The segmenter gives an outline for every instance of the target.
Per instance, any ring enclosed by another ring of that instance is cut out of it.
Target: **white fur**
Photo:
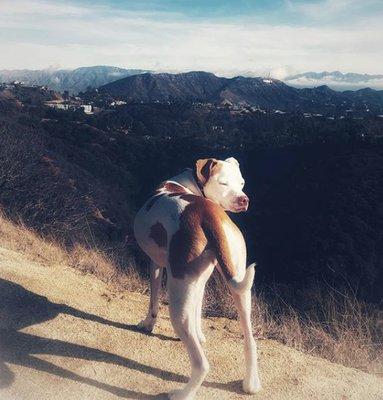
[[[172,391],[169,395],[171,400],[192,400],[203,382],[209,370],[209,364],[202,347],[202,343],[206,340],[201,327],[201,320],[202,304],[205,285],[217,263],[215,255],[212,251],[206,249],[198,259],[200,275],[196,276],[185,275],[184,280],[173,277],[169,267],[167,286],[169,298],[169,306],[171,321],[176,334],[180,337],[188,352],[192,369],[190,379],[183,388]],[[143,207],[136,216],[134,227],[136,238],[140,246],[149,256],[152,260],[150,277],[151,285],[151,292],[150,303],[147,316],[138,326],[147,331],[152,331],[157,319],[159,296],[163,268],[168,266],[168,248],[162,249],[149,237],[150,227],[159,222],[165,227],[168,237],[168,245],[172,236],[178,229],[180,215],[188,203],[177,196],[173,197],[163,196],[155,202],[152,208],[148,211]],[[254,274],[254,264],[246,270],[246,247],[242,234],[228,225],[224,229],[229,240],[230,253],[238,274],[228,284],[238,311],[239,318],[244,338],[244,345],[246,369],[243,384],[243,390],[247,393],[254,393],[260,389],[260,384],[257,365],[257,350],[255,341],[252,334],[251,317],[251,290]],[[226,160],[219,176],[215,177],[215,182],[210,187],[209,198],[220,205],[224,198],[228,205],[234,197],[242,193],[242,180],[237,161],[231,158]],[[202,194],[190,170],[171,179],[171,181],[180,183],[192,193],[202,196]],[[219,185],[219,179],[228,182],[228,186]],[[206,186],[203,191],[206,195]]]

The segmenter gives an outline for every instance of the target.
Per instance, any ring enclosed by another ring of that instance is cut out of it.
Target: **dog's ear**
[[[219,163],[218,162],[217,160],[213,158],[208,158],[210,159],[200,159],[196,161],[196,175],[200,185],[204,186],[209,179],[215,166]]]
[[[233,157],[229,157],[231,158],[227,158],[225,161],[233,164],[239,167],[239,162]]]

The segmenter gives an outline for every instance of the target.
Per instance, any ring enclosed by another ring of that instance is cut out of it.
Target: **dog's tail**
[[[239,281],[237,277],[233,277],[233,278],[227,281],[229,285],[235,292],[240,293],[250,290],[253,284],[254,277],[255,273],[255,269],[256,263],[252,263],[246,270],[244,278],[240,280]]]

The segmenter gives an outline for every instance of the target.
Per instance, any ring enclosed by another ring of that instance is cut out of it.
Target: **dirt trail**
[[[0,248],[0,400],[88,400],[125,398],[130,399],[167,399],[165,392],[179,386],[185,381],[189,371],[189,364],[181,343],[174,338],[166,307],[162,307],[159,322],[154,334],[150,336],[138,332],[133,328],[145,313],[148,297],[135,293],[117,293],[92,276],[84,276],[67,267],[46,267],[30,261],[20,254]],[[198,399],[242,399],[283,400],[334,399],[383,400],[383,379],[306,355],[275,342],[266,340],[259,342],[260,366],[263,390],[255,396],[242,395],[240,382],[243,367],[242,342],[236,322],[224,319],[210,318],[204,320],[204,329],[208,340],[205,346],[211,365],[211,370],[204,385],[198,395]]]

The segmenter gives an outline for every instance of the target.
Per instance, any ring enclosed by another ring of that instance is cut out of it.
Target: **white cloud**
[[[30,15],[39,16],[37,15],[46,16],[56,16],[60,17],[67,16],[81,16],[85,15],[90,11],[87,8],[69,4],[64,2],[35,1],[17,0],[9,1],[11,0],[2,0],[0,4],[0,10],[3,16],[26,16]]]
[[[338,27],[334,26],[293,26],[252,23],[249,19],[229,22],[212,22],[188,20],[178,14],[166,13],[147,13],[118,10],[103,6],[79,6],[58,1],[53,3],[42,0],[16,1],[2,0],[0,4],[0,28],[4,33],[0,39],[0,53],[8,56],[0,58],[0,68],[43,68],[49,65],[61,65],[65,67],[75,67],[83,65],[114,65],[132,68],[179,71],[192,70],[208,70],[223,75],[260,73],[281,78],[296,71],[338,69],[346,71],[380,73],[383,62],[383,55],[380,50],[383,31],[382,25],[373,19],[363,26]],[[354,0],[339,0],[343,3],[350,3]],[[325,0],[331,4],[335,0]]]

